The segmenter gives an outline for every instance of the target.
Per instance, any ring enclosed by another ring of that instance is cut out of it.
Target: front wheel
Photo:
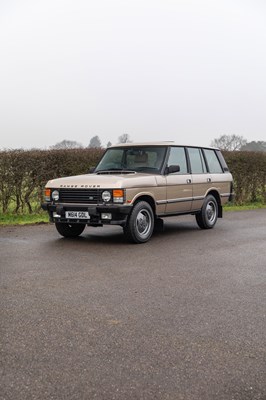
[[[208,195],[205,199],[201,210],[200,213],[196,214],[196,219],[198,226],[202,229],[210,229],[214,227],[216,223],[218,215],[218,205],[216,200],[214,196],[210,195]]]
[[[64,237],[71,238],[78,237],[84,230],[86,225],[84,224],[72,224],[56,222],[55,225],[58,232],[58,233]]]
[[[151,207],[148,203],[144,201],[140,201],[134,206],[132,211],[129,217],[126,225],[124,228],[124,232],[127,239],[132,242],[137,243],[143,243],[147,242],[150,238],[153,232],[154,226],[154,215],[153,211]]]

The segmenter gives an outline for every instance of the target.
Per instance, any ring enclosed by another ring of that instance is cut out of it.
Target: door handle
[[[187,181],[187,184],[191,184],[192,180],[191,182],[191,179],[187,179],[186,183]]]
[[[211,182],[211,178],[207,178],[207,182],[210,183]]]

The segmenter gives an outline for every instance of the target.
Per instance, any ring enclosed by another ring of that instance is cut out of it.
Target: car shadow
[[[136,244],[128,242],[125,236],[121,227],[105,227],[95,228],[87,227],[85,231],[82,234],[82,235],[76,238],[66,238],[58,236],[56,240],[49,241],[50,246],[52,243],[56,246],[64,247],[69,246],[70,243],[75,244],[75,246],[79,246],[88,245],[88,243],[101,246],[103,245],[114,246],[131,246]],[[155,230],[150,240],[145,244],[151,243],[155,240],[158,241],[158,239],[164,241],[174,236],[184,235],[185,234],[199,231],[199,229],[194,221],[181,222],[177,221],[165,221],[164,224],[163,229]]]

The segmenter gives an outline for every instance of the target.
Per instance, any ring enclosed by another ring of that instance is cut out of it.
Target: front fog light
[[[52,193],[52,198],[54,201],[58,201],[59,199],[59,192],[56,190],[55,189]]]
[[[111,199],[111,193],[108,191],[104,191],[102,194],[102,200],[105,202],[109,202]]]
[[[112,218],[112,214],[110,213],[101,213],[101,219],[104,220],[111,220]]]

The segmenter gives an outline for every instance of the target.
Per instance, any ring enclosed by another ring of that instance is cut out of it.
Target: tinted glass
[[[185,149],[181,147],[171,147],[167,166],[174,165],[179,165],[180,167],[180,171],[177,173],[182,174],[186,174],[187,172],[187,164],[185,152]]]
[[[162,167],[165,156],[166,151],[166,147],[150,147],[146,146],[142,147],[131,147],[115,148],[111,148],[106,151],[103,157],[100,161],[94,172],[104,171],[121,170],[125,171],[127,170],[139,172],[159,173]]]
[[[206,158],[210,173],[222,173],[223,171],[218,159],[214,150],[206,149],[204,149],[205,156]]]
[[[196,174],[199,173],[205,173],[207,172],[205,164],[201,150],[197,148],[188,148],[189,158],[190,158],[190,162],[192,173]]]

